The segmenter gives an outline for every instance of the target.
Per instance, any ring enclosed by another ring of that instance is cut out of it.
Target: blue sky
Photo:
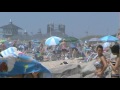
[[[28,32],[32,32],[36,33],[41,27],[41,31],[44,33],[46,33],[47,29],[47,24],[49,23],[53,23],[58,25],[59,24],[65,24],[66,26],[66,32],[69,36],[70,35],[74,36],[78,38],[86,36],[86,33],[85,33],[87,30],[89,35],[95,34],[94,35],[98,34],[102,35],[113,34],[117,32],[119,27],[119,13],[117,12],[0,12],[0,26],[1,26],[5,25],[9,23],[10,19],[12,19],[13,23],[18,26],[22,28],[27,30]]]

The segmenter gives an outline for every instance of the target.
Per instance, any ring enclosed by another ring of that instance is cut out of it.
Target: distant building
[[[47,27],[47,34],[50,34],[48,33],[54,32],[54,24],[48,24]]]
[[[41,29],[39,30],[37,34],[33,35],[34,40],[35,39],[39,39],[42,40],[50,37],[51,36],[57,36],[62,38],[67,37],[69,36],[66,34],[65,33],[65,25],[60,24],[58,25],[52,24],[48,24],[47,27],[47,33],[46,34],[42,34]]]
[[[23,29],[13,24],[11,20],[10,21],[8,25],[5,25],[0,27],[2,30],[3,37],[7,38],[8,37],[14,36],[15,35],[19,35],[21,32],[22,34],[22,32]],[[18,31],[19,30],[20,30],[22,31]]]
[[[59,31],[64,34],[65,34],[65,25],[61,25],[63,24],[59,25]]]
[[[61,24],[57,25],[53,24],[48,24],[47,27],[47,34],[58,32],[64,34],[65,34],[65,25]]]
[[[45,34],[43,34],[40,28],[36,34],[33,34],[33,32],[30,33],[30,36],[26,30],[24,30],[21,28],[13,24],[11,20],[10,21],[8,25],[1,26],[0,29],[1,27],[0,33],[1,37],[2,35],[4,39],[5,38],[11,37],[11,39],[18,40],[16,39],[25,40],[30,40],[34,39],[43,40],[50,37],[51,36],[57,36],[62,38],[67,37],[69,36],[66,34],[65,33],[65,25],[61,24],[57,25],[53,24],[48,24],[47,27],[47,33]]]

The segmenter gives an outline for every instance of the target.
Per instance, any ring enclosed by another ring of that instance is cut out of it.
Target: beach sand
[[[64,65],[73,64],[77,64],[81,61],[79,60],[76,59],[72,60],[62,60],[52,61],[42,62],[40,63],[46,67],[46,68],[51,69],[61,67]],[[65,64],[59,65],[64,62],[64,61],[68,63],[69,64]]]

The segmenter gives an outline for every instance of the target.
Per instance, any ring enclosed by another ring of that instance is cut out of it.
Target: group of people
[[[38,78],[42,77],[42,73],[38,72],[32,72],[34,73],[22,74],[9,77],[5,77],[8,78]],[[8,46],[7,45],[7,44],[3,42],[4,43],[1,43],[0,47],[0,51],[1,52],[9,48],[10,47],[15,47],[19,50],[21,51],[22,49],[19,49],[25,47],[20,44],[16,42],[18,41],[16,41],[12,43],[7,43],[12,45]],[[0,62],[0,72],[7,72],[8,70],[8,66],[6,62],[2,61]],[[28,52],[32,50],[32,43],[29,41],[27,45],[28,49],[27,50]],[[1,53],[0,54],[1,60],[3,59],[3,57]],[[23,50],[24,52],[25,50],[26,49]],[[23,45],[25,45],[24,43]],[[0,76],[1,78],[1,74]],[[3,76],[2,75],[2,77],[3,77]]]
[[[119,44],[116,44],[112,46],[110,46],[109,50],[110,50],[112,54],[118,56],[114,59],[116,60],[111,60],[104,55],[105,49],[102,45],[92,46],[93,45],[88,45],[88,47],[85,45],[82,46],[82,45],[70,48],[70,46],[68,49],[67,43],[64,39],[60,44],[61,45],[58,45],[55,47],[60,46],[61,53],[61,57],[63,56],[64,58],[62,59],[66,59],[65,58],[67,54],[67,53],[71,53],[71,57],[76,57],[78,51],[79,55],[80,53],[79,58],[81,54],[82,55],[83,52],[85,58],[86,57],[87,57],[86,53],[87,55],[88,53],[88,57],[92,51],[93,52],[97,53],[97,57],[94,59],[96,59],[94,64],[95,68],[96,68],[95,73],[96,78],[105,78],[106,76],[106,72],[105,72],[108,67],[111,71],[111,78],[119,78],[120,76],[120,54],[119,50],[120,52],[120,48]],[[85,46],[85,50],[84,48]]]
[[[105,78],[106,74],[105,72],[108,67],[112,70],[111,73],[111,78],[119,78],[120,76],[120,48],[119,44],[116,44],[112,46],[110,46],[111,52],[112,54],[118,56],[114,59],[116,60],[110,60],[107,58],[106,57],[103,53],[104,53],[104,49],[102,45],[98,45],[96,48],[96,51],[95,48],[93,46],[89,45],[88,44],[88,48],[87,45],[85,45],[77,44],[73,46],[72,47],[68,46],[67,42],[64,40],[58,45],[57,45],[53,48],[47,47],[45,50],[45,46],[41,43],[40,43],[38,48],[36,50],[40,52],[41,53],[43,53],[43,55],[47,55],[45,54],[50,50],[52,50],[52,53],[59,58],[57,59],[60,59],[65,60],[66,56],[68,59],[72,58],[76,58],[78,54],[78,57],[83,56],[82,54],[84,54],[85,58],[87,53],[89,56],[90,51],[96,52],[98,56],[96,58],[94,65],[96,69],[95,72],[95,76],[98,78]],[[28,42],[28,44],[20,45],[18,46],[17,42],[15,42],[11,45],[14,47],[16,47],[21,50],[24,46],[24,51],[28,50],[26,51],[31,51],[33,48],[32,42]],[[5,44],[3,42],[0,46],[0,51],[5,50],[7,48]],[[27,49],[25,49],[26,46]]]
[[[111,67],[111,71],[112,69],[111,74],[111,78],[119,78],[120,76],[120,54],[119,50],[120,52],[120,48],[119,44],[116,44],[110,47],[112,54],[117,56],[114,61],[108,60],[103,54],[103,49],[102,45],[100,45],[97,47],[97,51],[98,55],[96,59],[96,63],[95,61],[94,65],[96,68],[95,74],[97,78],[105,78],[106,74],[105,76],[105,69],[106,71],[107,67]]]
[[[64,39],[59,45],[48,47],[47,51],[52,52],[57,58],[58,60],[62,59],[61,60],[69,59],[73,59],[79,57],[80,57],[81,52],[79,51],[81,51],[80,48],[81,48],[78,44],[78,47],[75,42],[74,44],[72,43],[68,44]],[[71,44],[71,45],[70,46],[70,44]]]

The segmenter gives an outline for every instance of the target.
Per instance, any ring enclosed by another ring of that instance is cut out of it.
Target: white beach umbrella
[[[49,38],[45,41],[45,45],[50,46],[54,45],[58,45],[62,39],[59,37],[53,36]]]

